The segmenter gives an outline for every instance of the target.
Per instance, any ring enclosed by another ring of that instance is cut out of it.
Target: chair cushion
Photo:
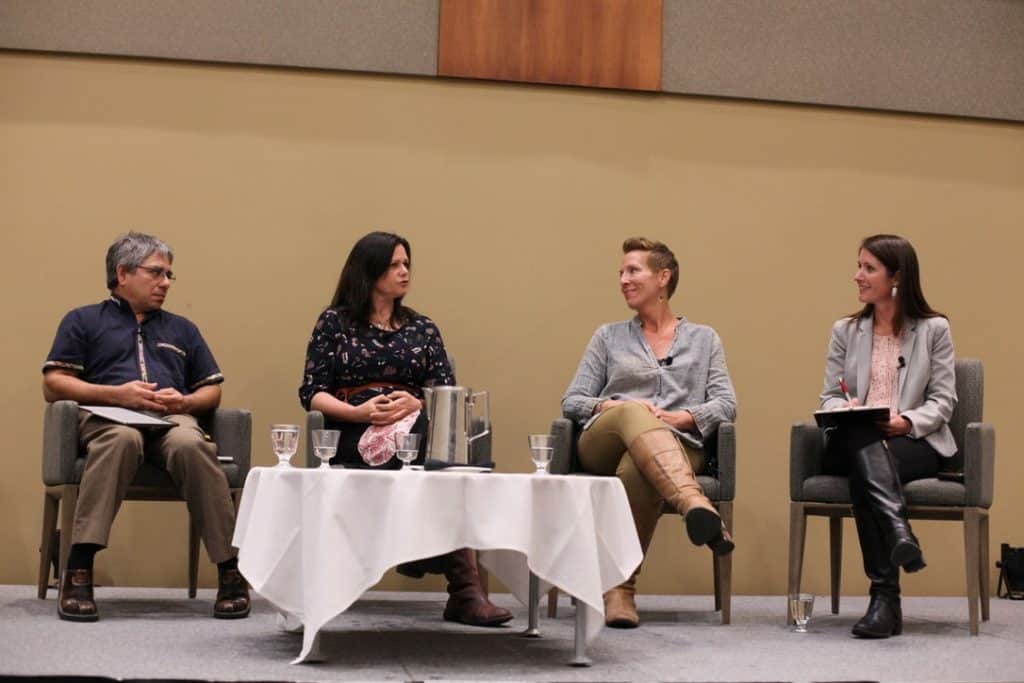
[[[148,462],[142,462],[132,482],[132,486],[157,487],[174,488],[175,486],[168,472]],[[219,463],[227,478],[229,488],[241,488],[244,483],[239,466],[235,463]],[[80,483],[85,466],[86,457],[78,457],[75,462],[74,481],[71,483]]]
[[[847,477],[832,475],[816,475],[803,480],[801,500],[805,502],[838,503],[851,504]]]
[[[963,484],[931,478],[927,478],[906,483],[903,488],[906,501],[909,506],[921,505],[926,506],[964,506],[966,502],[966,490]],[[847,477],[832,475],[817,475],[804,480],[801,501],[806,502],[837,503],[850,504],[850,500]]]
[[[962,483],[940,480],[936,478],[928,478],[910,482],[904,485],[904,494],[908,505],[947,506],[966,506],[966,488]]]

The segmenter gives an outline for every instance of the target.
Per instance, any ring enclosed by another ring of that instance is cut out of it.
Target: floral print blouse
[[[300,402],[308,411],[313,396],[322,391],[336,396],[340,390],[375,383],[393,383],[396,387],[405,388],[419,398],[423,398],[421,387],[436,385],[453,385],[455,380],[438,327],[428,317],[416,315],[397,330],[389,331],[371,327],[346,327],[336,309],[328,307],[318,318],[308,344],[303,382],[299,389]],[[373,388],[349,396],[347,403],[358,405],[387,389]]]

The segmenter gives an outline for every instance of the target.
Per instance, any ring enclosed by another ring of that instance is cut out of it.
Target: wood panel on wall
[[[438,75],[445,76],[641,90],[659,90],[661,84],[662,34],[662,0],[462,0],[441,0]]]

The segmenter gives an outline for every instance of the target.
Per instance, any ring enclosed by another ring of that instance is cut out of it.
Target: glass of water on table
[[[278,459],[278,468],[290,467],[290,459],[296,453],[298,446],[300,429],[299,425],[279,424],[272,425],[271,434],[272,444],[273,450]]]
[[[321,462],[320,469],[330,468],[329,461],[336,455],[340,437],[340,430],[317,429],[311,431],[311,436],[314,454]]]
[[[394,435],[396,446],[396,454],[403,464],[402,469],[407,469],[410,463],[414,461],[419,454],[420,434],[416,433],[403,433],[399,432]]]
[[[531,458],[536,468],[535,475],[546,475],[548,466],[552,457],[553,451],[553,437],[549,434],[536,434],[528,436],[531,454]]]

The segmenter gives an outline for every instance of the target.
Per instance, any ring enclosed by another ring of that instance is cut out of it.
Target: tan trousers
[[[72,533],[72,543],[90,543],[106,547],[108,543],[111,526],[127,490],[144,458],[153,464],[167,470],[184,497],[190,514],[197,523],[210,560],[217,563],[233,558],[237,553],[230,543],[235,523],[234,512],[226,478],[217,460],[216,445],[206,439],[195,418],[190,415],[174,415],[164,418],[178,425],[166,430],[144,434],[139,429],[110,422],[79,411],[79,438],[88,456],[80,485]]]
[[[645,554],[662,509],[663,499],[640,472],[628,454],[627,445],[641,434],[656,429],[667,429],[666,425],[641,404],[632,401],[604,411],[580,437],[578,448],[580,462],[584,470],[593,474],[617,476],[623,483],[643,550]],[[688,458],[695,473],[701,473],[705,460],[703,452],[679,443]]]

